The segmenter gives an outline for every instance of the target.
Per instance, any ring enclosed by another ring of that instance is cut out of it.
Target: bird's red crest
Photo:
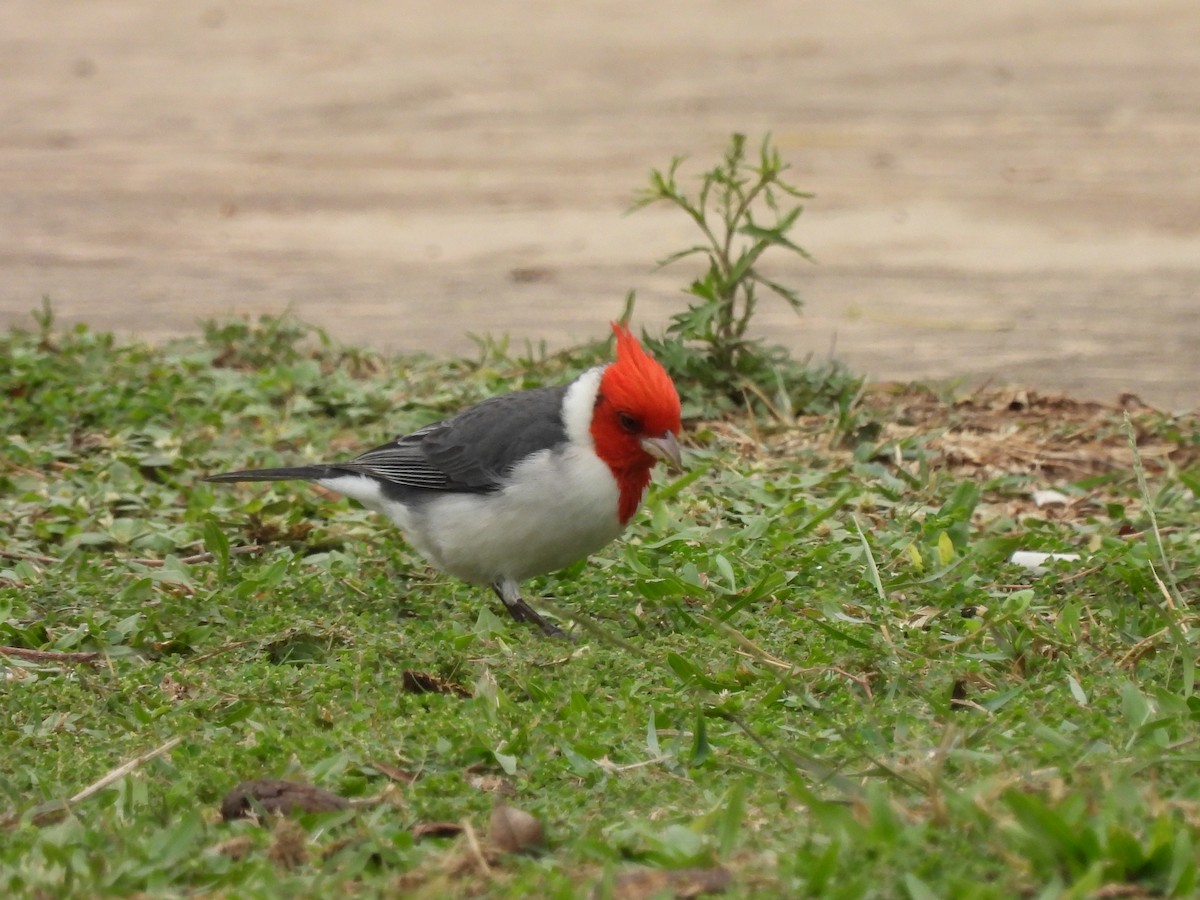
[[[659,362],[648,354],[626,325],[614,321],[612,328],[616,338],[616,360],[604,373],[601,392],[619,407],[625,407],[627,412],[634,412],[642,422],[644,433],[660,434],[667,431],[677,434],[681,426],[681,412],[678,392],[670,376]]]
[[[591,428],[597,454],[611,467],[621,489],[620,517],[623,522],[631,518],[649,481],[649,473],[656,459],[647,453],[642,442],[643,438],[661,438],[664,434],[678,435],[681,427],[681,412],[679,396],[672,379],[660,363],[648,354],[628,328],[619,322],[611,325],[616,338],[616,361],[606,368],[602,377]]]

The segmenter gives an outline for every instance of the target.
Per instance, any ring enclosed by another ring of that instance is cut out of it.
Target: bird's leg
[[[561,629],[541,616],[521,598],[518,585],[515,581],[506,579],[492,584],[493,589],[515,621],[536,624],[547,636],[563,638],[567,637],[566,633]]]

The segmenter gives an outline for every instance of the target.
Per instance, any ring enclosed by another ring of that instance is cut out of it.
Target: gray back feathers
[[[526,456],[564,444],[568,440],[562,417],[562,403],[569,386],[565,385],[521,391],[488,399],[451,418],[426,427],[368,451],[348,462],[284,468],[233,472],[207,477],[208,481],[318,480],[348,474],[365,475],[381,482],[385,493],[411,498],[411,490],[484,493],[497,489],[512,468]]]

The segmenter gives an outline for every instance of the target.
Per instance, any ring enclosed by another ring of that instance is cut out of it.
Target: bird
[[[305,480],[352,499],[392,520],[419,554],[435,568],[472,585],[490,587],[515,621],[536,625],[546,635],[561,637],[566,633],[538,613],[521,596],[520,583],[530,578],[559,570],[591,555],[617,538],[637,513],[657,462],[681,469],[681,406],[677,388],[664,367],[646,351],[626,325],[614,321],[615,361],[588,369],[568,384],[522,390],[489,398],[453,416],[397,438],[347,461],[264,469],[249,469],[210,475],[202,480],[218,483]]]

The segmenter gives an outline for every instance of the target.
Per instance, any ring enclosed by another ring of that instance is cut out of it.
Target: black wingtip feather
[[[298,480],[315,480],[332,476],[336,474],[327,466],[314,465],[268,469],[242,470],[206,476],[200,480],[208,482],[223,483]]]

